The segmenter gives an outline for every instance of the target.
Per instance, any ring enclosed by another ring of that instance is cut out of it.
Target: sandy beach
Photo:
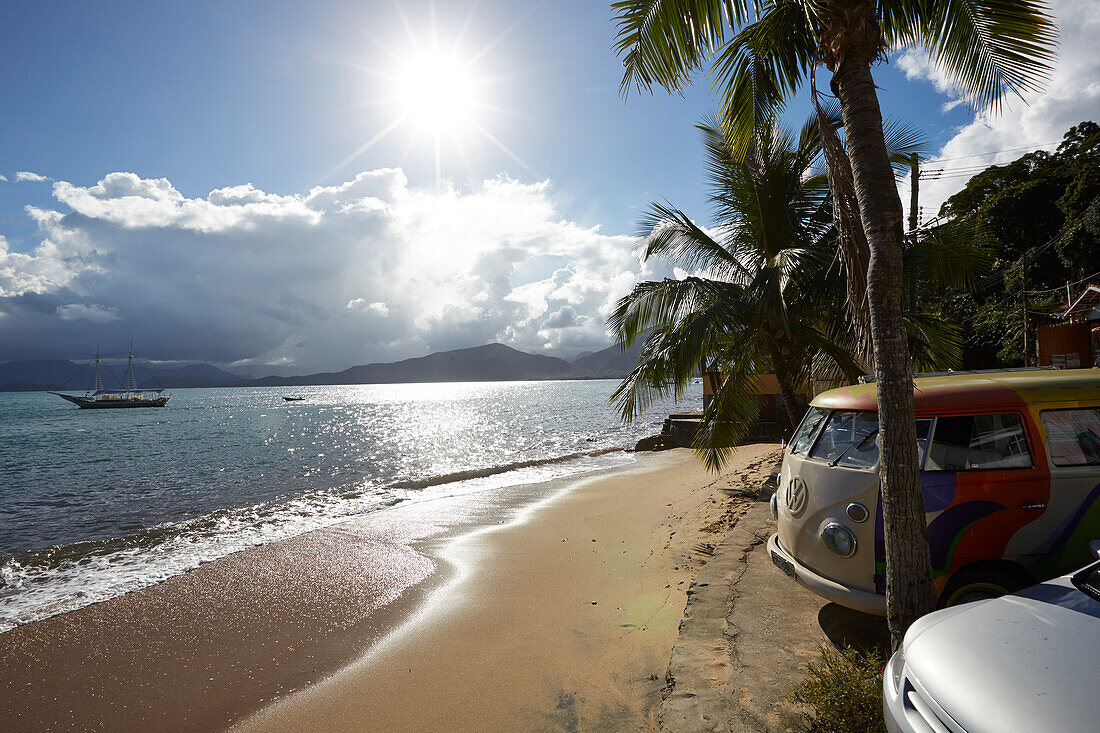
[[[0,634],[0,719],[5,730],[220,730],[234,724],[238,730],[491,730],[654,729],[667,666],[692,579],[722,532],[752,503],[736,492],[755,488],[771,466],[774,445],[739,447],[729,472],[718,478],[705,472],[688,450],[640,455],[632,468],[514,489],[487,503],[475,496],[414,505],[233,555],[153,587]]]

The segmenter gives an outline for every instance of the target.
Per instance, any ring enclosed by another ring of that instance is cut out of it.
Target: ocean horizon
[[[623,425],[607,401],[617,380],[315,386],[292,390],[305,401],[285,403],[286,387],[176,389],[166,408],[130,410],[80,410],[47,393],[3,393],[0,402],[0,632],[142,588],[243,549],[285,539],[409,501],[473,493],[559,478],[633,462],[627,450],[641,437],[655,434],[669,411],[700,408],[701,396],[658,404],[634,424]]]

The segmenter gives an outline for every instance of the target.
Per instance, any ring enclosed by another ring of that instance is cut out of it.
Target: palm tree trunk
[[[846,58],[833,75],[833,85],[841,104],[846,145],[852,166],[860,213],[870,249],[867,284],[877,386],[881,453],[880,463],[881,499],[885,529],[887,614],[893,647],[897,649],[908,625],[934,608],[931,566],[917,456],[911,363],[901,306],[902,272],[903,211],[884,142],[881,113],[868,58],[857,56]]]
[[[799,425],[807,409],[799,405],[795,389],[788,364],[789,346],[781,346],[774,341],[770,342],[773,366],[784,403],[784,408],[789,420],[791,431]]]

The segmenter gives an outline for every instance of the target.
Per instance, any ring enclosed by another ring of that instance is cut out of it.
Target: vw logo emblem
[[[793,477],[789,483],[786,490],[786,504],[788,509],[792,515],[798,515],[805,507],[807,499],[807,488],[805,483],[800,477]]]

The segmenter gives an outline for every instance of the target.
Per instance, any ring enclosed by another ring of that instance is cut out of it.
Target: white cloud
[[[362,172],[352,180],[299,195],[270,194],[249,183],[217,189],[204,197],[187,197],[165,179],[145,179],[128,172],[110,173],[92,187],[57,181],[52,188],[58,209],[26,208],[40,231],[36,241],[19,249],[0,238],[0,311],[16,316],[0,324],[0,360],[39,355],[74,356],[114,337],[133,341],[146,358],[192,360],[238,365],[279,364],[298,372],[333,369],[498,341],[525,350],[568,356],[608,344],[604,323],[611,307],[640,279],[664,276],[639,262],[632,237],[610,236],[559,217],[550,182],[525,183],[501,177],[464,191],[444,186],[437,194],[410,187],[400,168]]]
[[[924,80],[931,81],[938,92],[958,97],[958,92],[950,79],[931,63],[927,53],[918,49],[906,49],[893,62],[903,71],[909,80]]]
[[[1054,72],[1042,95],[1029,95],[1025,101],[1018,98],[1006,99],[1001,112],[977,111],[970,123],[960,127],[938,153],[924,166],[926,170],[941,168],[946,172],[942,178],[922,181],[920,193],[924,221],[937,214],[942,203],[965,186],[968,176],[947,177],[948,172],[970,166],[1004,164],[1042,146],[1049,151],[1072,126],[1087,120],[1100,121],[1100,55],[1096,51],[1096,40],[1100,35],[1100,13],[1096,12],[1095,0],[1054,0],[1052,8],[1059,30],[1059,55]],[[945,106],[955,106],[959,97],[945,77],[930,65],[926,56],[906,51],[896,61],[909,77],[930,80],[940,92],[952,97]],[[901,185],[903,203],[908,210],[909,182],[907,177]]]
[[[28,295],[38,295],[68,287],[76,268],[83,268],[93,272],[95,265],[84,261],[79,243],[75,241],[66,242],[64,255],[56,242],[46,237],[31,254],[12,251],[5,237],[0,236],[0,299]]]
[[[94,323],[103,324],[121,320],[118,310],[114,308],[97,305],[71,304],[61,305],[56,309],[59,316],[63,321],[85,320]]]
[[[9,179],[5,176],[1,174],[0,175],[0,181],[5,182],[9,181],[7,180]]]
[[[389,309],[386,303],[382,302],[368,302],[365,298],[355,298],[349,301],[345,307],[349,310],[353,310],[365,312],[384,317],[389,316]]]
[[[18,171],[15,175],[15,180],[21,182],[43,182],[49,180],[47,177],[33,172],[25,171]]]

